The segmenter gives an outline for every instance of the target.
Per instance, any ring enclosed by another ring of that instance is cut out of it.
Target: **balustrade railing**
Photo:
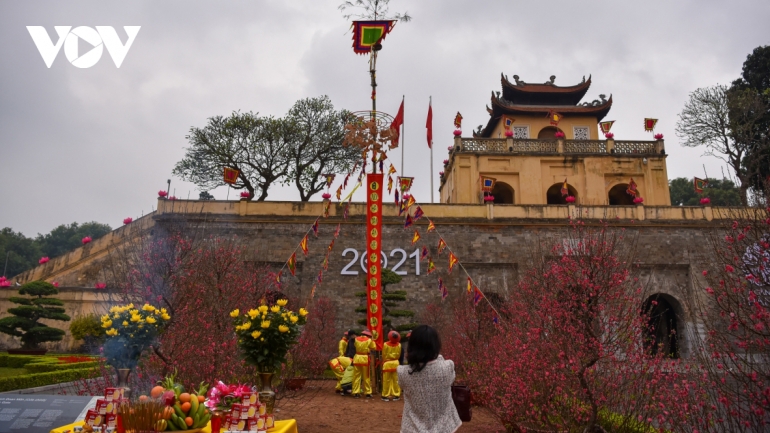
[[[655,141],[615,141],[614,148],[614,153],[627,154],[655,154]]]
[[[627,141],[593,140],[561,140],[527,139],[485,138],[461,138],[462,152],[485,153],[552,153],[575,154],[657,154],[657,141]]]

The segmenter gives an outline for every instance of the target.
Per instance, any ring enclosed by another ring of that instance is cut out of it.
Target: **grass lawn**
[[[23,368],[12,368],[0,367],[0,377],[10,377],[20,375],[27,374],[27,370]]]

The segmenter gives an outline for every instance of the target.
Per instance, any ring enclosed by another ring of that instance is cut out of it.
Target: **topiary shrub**
[[[82,348],[85,353],[90,353],[100,346],[105,338],[105,332],[101,325],[100,319],[94,313],[77,317],[71,322],[69,327],[72,337],[76,340],[84,340]]]
[[[63,301],[48,296],[59,294],[58,289],[51,284],[43,281],[34,281],[21,286],[17,293],[21,295],[28,295],[32,298],[22,297],[10,297],[10,301],[21,306],[8,309],[13,316],[0,319],[0,332],[16,337],[20,337],[23,349],[38,349],[40,343],[50,341],[61,341],[65,334],[63,330],[51,327],[39,322],[40,319],[44,319],[64,321],[69,321],[70,317],[64,313]]]

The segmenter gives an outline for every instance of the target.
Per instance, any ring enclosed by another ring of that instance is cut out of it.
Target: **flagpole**
[[[401,129],[401,145],[402,149],[401,168],[401,176],[404,176],[404,131],[405,129],[403,125],[403,120],[402,123],[400,127]],[[402,95],[402,106],[404,103],[405,96],[403,95]]]
[[[433,143],[431,139],[430,148],[430,176],[431,198],[431,203],[434,203],[434,186],[433,181],[434,183],[433,174],[433,146],[432,148]],[[429,99],[429,106],[432,110],[432,96],[430,96]]]

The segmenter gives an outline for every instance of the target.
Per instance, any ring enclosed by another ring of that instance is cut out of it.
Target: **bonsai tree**
[[[20,337],[23,349],[37,349],[40,343],[50,341],[61,341],[65,334],[63,330],[51,327],[39,322],[40,319],[44,319],[64,321],[69,321],[70,317],[64,313],[63,302],[58,299],[47,297],[59,293],[57,288],[48,282],[40,281],[34,281],[21,286],[17,293],[21,295],[27,295],[31,297],[10,297],[10,301],[21,306],[8,309],[13,316],[0,319],[0,332],[16,337]]]
[[[388,285],[397,284],[402,280],[401,276],[392,271],[387,269],[383,269],[381,282],[382,288],[383,311],[382,313],[383,331],[386,335],[389,331],[394,329],[400,332],[410,330],[418,324],[412,323],[407,323],[400,325],[394,326],[392,322],[392,318],[404,317],[411,318],[416,314],[412,311],[408,310],[392,309],[398,306],[400,302],[406,301],[407,292],[402,290],[392,292],[387,290]],[[366,314],[366,306],[356,308],[356,312]],[[366,299],[366,292],[357,292],[355,295]],[[360,325],[366,326],[366,318],[357,320]]]

